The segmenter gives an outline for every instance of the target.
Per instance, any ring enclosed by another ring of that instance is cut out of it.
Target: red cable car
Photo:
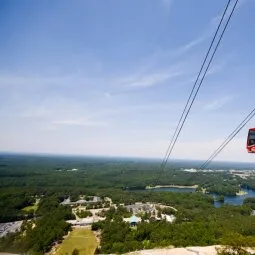
[[[247,148],[246,146],[248,153],[255,153],[255,128],[253,128],[249,129],[249,131],[247,141]]]

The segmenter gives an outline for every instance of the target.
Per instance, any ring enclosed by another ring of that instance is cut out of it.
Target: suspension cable
[[[199,170],[201,170],[205,169],[218,154],[225,148],[228,144],[242,129],[255,115],[255,107],[244,119],[235,129],[235,130],[231,132],[231,133],[222,143],[212,154],[200,167]]]
[[[204,66],[211,49],[218,32],[220,26],[223,20],[229,6],[230,2],[229,0],[228,3],[223,13],[222,17],[215,33],[215,35],[213,38],[213,42],[211,43],[207,53],[206,56],[205,60],[203,61],[202,68],[201,67],[195,83],[193,87],[188,100],[182,114],[170,144],[167,150],[166,155],[162,163],[161,162],[160,171],[158,177],[157,176],[155,184],[156,186],[163,172],[169,158],[173,150],[181,131],[183,127],[188,116],[192,106],[200,89],[204,79],[213,59],[222,39],[227,27],[236,7],[239,0],[236,0],[234,5],[222,31],[214,50],[208,63],[201,80],[197,88],[196,89],[195,94],[193,95],[196,85]],[[191,101],[192,94],[193,96],[192,100]],[[184,117],[185,110],[186,112],[185,116]],[[189,102],[190,104],[188,108],[188,106]]]

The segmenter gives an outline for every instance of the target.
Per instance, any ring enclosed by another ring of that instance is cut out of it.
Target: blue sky
[[[154,157],[163,157],[174,129],[192,86],[218,21],[227,1],[181,0],[97,0],[79,0],[75,1],[59,0],[32,1],[0,0],[0,9],[0,151],[90,155]],[[210,155],[224,139],[254,107],[255,37],[252,25],[255,21],[255,2],[251,0],[242,0],[238,6],[188,119],[171,158],[188,159],[207,159]],[[254,118],[217,158],[217,160],[249,161],[254,162],[255,156],[247,153],[245,148],[247,128],[255,126]]]

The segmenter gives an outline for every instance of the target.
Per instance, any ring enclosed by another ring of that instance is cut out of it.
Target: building
[[[91,225],[95,222],[101,221],[106,219],[104,218],[106,217],[86,217],[88,218],[84,218],[73,220],[68,220],[65,222],[69,223],[74,226],[86,226]]]
[[[64,200],[61,204],[66,205],[77,205],[92,204],[92,205],[95,204],[102,202],[103,202],[101,198],[96,196],[91,197],[91,200],[89,200],[82,199],[72,202],[70,201],[70,197]]]
[[[140,212],[145,212],[149,213],[150,211],[150,213],[154,210],[155,210],[153,206],[154,205],[149,204],[137,203],[134,204],[125,206],[126,209],[130,212],[134,214],[136,214]]]
[[[161,216],[163,220],[164,219],[168,222],[173,223],[175,221],[176,217],[173,215],[162,214]]]
[[[138,223],[141,222],[141,218],[137,217],[134,215],[130,217],[129,222],[131,227],[133,227],[137,226]]]

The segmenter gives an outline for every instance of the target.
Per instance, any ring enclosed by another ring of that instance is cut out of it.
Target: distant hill
[[[29,158],[29,160],[35,160],[47,159],[47,161],[60,161],[80,163],[86,162],[88,164],[107,164],[130,163],[134,163],[160,164],[162,161],[162,159],[148,158],[123,157],[117,157],[95,156],[66,155],[41,154],[10,153],[2,152],[0,154],[0,158],[9,158],[13,159],[15,158],[21,160],[25,160]],[[209,169],[220,170],[229,169],[248,170],[255,169],[255,163],[245,162],[232,162],[214,161],[206,168]],[[197,168],[201,166],[206,160],[185,160],[173,159],[168,162],[167,166],[171,168]]]

